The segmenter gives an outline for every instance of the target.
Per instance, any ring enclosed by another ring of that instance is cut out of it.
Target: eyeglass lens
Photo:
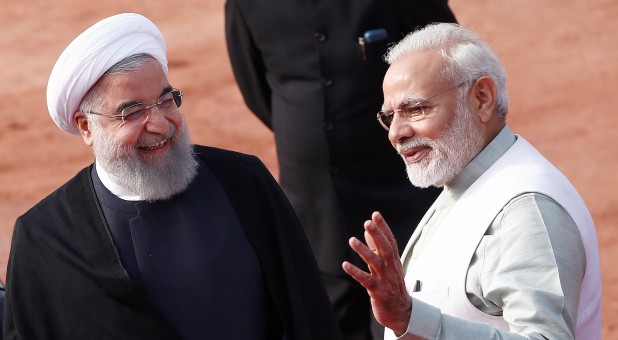
[[[378,119],[382,126],[387,130],[389,130],[393,119],[394,113],[395,112],[378,112]]]
[[[182,94],[180,90],[174,90],[167,93],[160,97],[157,102],[151,105],[138,104],[125,108],[122,112],[122,117],[124,121],[133,121],[141,117],[151,109],[155,106],[165,115],[172,113],[179,109],[182,103]]]

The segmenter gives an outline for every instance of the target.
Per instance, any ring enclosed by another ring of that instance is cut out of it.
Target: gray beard
[[[195,157],[186,125],[184,120],[180,131],[177,136],[169,140],[170,146],[169,151],[161,155],[145,157],[139,155],[136,148],[120,144],[105,134],[99,123],[95,121],[92,125],[93,148],[96,160],[101,166],[113,176],[116,183],[130,192],[148,201],[165,200],[187,189],[192,180],[196,176],[198,163]],[[137,145],[147,145],[161,141],[174,135],[175,129],[171,123],[169,136],[148,136],[140,139]]]
[[[413,147],[423,145],[431,148],[430,153],[418,162],[410,164],[406,163],[406,170],[410,181],[415,187],[426,188],[430,186],[441,187],[455,178],[463,169],[484,147],[484,142],[481,130],[472,122],[471,114],[464,102],[460,102],[457,107],[456,116],[451,126],[436,140],[422,137],[397,145],[398,152]]]

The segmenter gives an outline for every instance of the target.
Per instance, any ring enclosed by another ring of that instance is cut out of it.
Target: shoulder
[[[78,172],[73,178],[72,178],[60,187],[44,198],[23,214],[19,219],[30,219],[40,217],[44,219],[50,216],[57,215],[62,210],[70,209],[72,207],[67,203],[85,199],[83,195],[80,191],[86,191],[88,190],[91,165]]]
[[[226,149],[219,148],[201,145],[193,145],[195,154],[203,159],[210,159],[218,161],[256,161],[260,162],[256,156],[243,153]]]
[[[539,268],[547,275],[563,271],[581,279],[586,266],[586,260],[585,249],[582,237],[576,224],[569,214],[557,201],[546,195],[538,193],[524,193],[513,198],[497,216],[489,229],[485,239],[486,243],[484,249],[486,259],[491,259],[485,265],[487,269],[502,266],[520,266],[524,269]]]
[[[196,145],[194,148],[196,154],[215,174],[222,183],[228,188],[235,187],[242,189],[242,185],[248,185],[251,183],[260,183],[259,186],[269,186],[273,185],[275,181],[270,172],[258,157],[251,155],[229,150],[205,146]]]
[[[93,194],[89,188],[90,176],[89,167],[81,171],[74,177],[35,205],[21,216],[16,219],[13,230],[11,244],[11,250],[14,266],[33,266],[37,264],[41,266],[48,266],[52,263],[57,263],[60,259],[59,255],[70,248],[69,252],[76,253],[75,249],[79,247],[79,242],[67,242],[67,240],[85,240],[91,229],[83,227],[93,224],[97,220],[98,212]],[[32,254],[37,254],[33,259]]]
[[[576,223],[564,207],[551,197],[540,193],[525,193],[515,197],[506,205],[498,216],[495,228],[500,230],[506,235],[518,235],[517,239],[531,247],[536,246],[548,246],[555,251],[565,251],[573,255],[584,252],[582,237]]]
[[[575,223],[565,208],[554,199],[545,194],[534,192],[528,192],[517,195],[508,202],[503,209],[501,222],[509,222],[520,221],[523,223],[536,221],[546,223],[560,222],[561,225],[571,225],[576,228]]]
[[[238,152],[224,149],[199,145],[195,145],[194,148],[195,154],[212,168],[223,168],[231,170],[240,168],[241,169],[258,169],[265,170],[266,168],[259,158],[253,155]]]

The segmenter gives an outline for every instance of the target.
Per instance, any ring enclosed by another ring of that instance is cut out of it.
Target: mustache
[[[171,123],[169,123],[169,128],[167,134],[163,135],[147,135],[141,136],[138,140],[136,144],[137,147],[147,147],[147,146],[160,143],[171,138],[175,135],[176,131],[176,127]]]
[[[421,146],[427,146],[432,147],[435,145],[434,141],[426,137],[418,137],[418,138],[410,140],[408,140],[402,143],[403,142],[398,142],[396,145],[396,152],[401,153],[413,148]]]

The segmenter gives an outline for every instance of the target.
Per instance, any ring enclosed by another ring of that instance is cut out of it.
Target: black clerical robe
[[[46,339],[173,339],[179,336],[142,293],[136,289],[121,263],[94,190],[90,173],[92,165],[80,172],[71,180],[16,220],[7,274],[7,286],[5,306],[5,338]],[[331,308],[308,244],[290,205],[269,172],[257,158],[233,152],[196,145],[196,153],[216,175],[235,208],[244,230],[257,255],[278,316],[288,339],[337,339],[338,335]],[[238,327],[242,327],[243,320],[238,320]]]

